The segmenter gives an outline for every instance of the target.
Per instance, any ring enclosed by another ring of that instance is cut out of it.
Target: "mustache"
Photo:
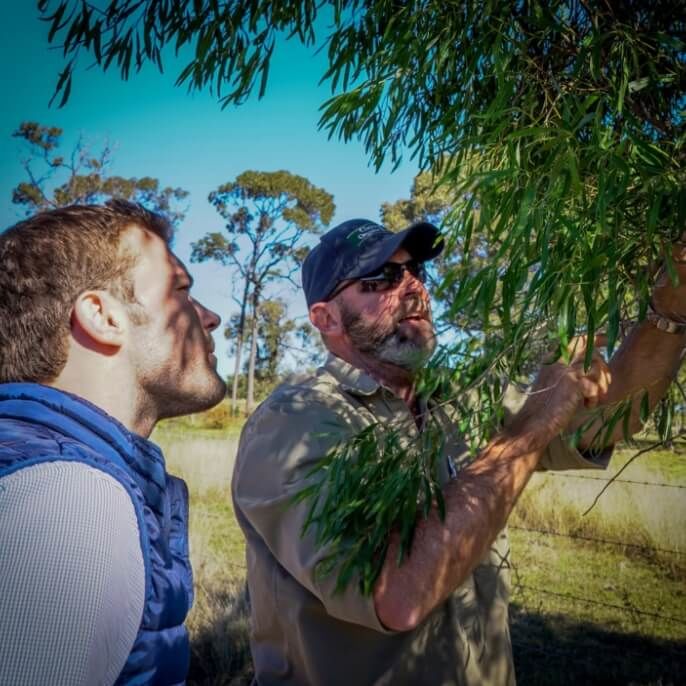
[[[426,301],[417,295],[413,295],[402,302],[402,303],[396,318],[396,324],[402,320],[409,317],[420,317],[430,322],[432,321],[431,311]]]

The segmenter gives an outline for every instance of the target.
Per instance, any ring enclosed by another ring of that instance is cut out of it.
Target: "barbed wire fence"
[[[588,585],[582,589],[574,582],[568,591],[562,578],[559,586],[549,585],[550,573],[532,574],[529,559],[518,568],[517,560],[536,548],[534,556],[538,564],[546,565],[548,559],[558,575],[564,574],[563,567],[557,568],[553,558],[560,553],[560,542],[580,565],[591,558],[600,560],[611,554],[617,561],[616,566],[643,564],[657,570],[650,582],[657,583],[663,574],[678,580],[686,577],[686,553],[680,538],[644,544],[638,533],[586,529],[583,518],[596,504],[609,487],[622,485],[631,490],[649,488],[658,497],[667,492],[680,493],[686,489],[684,484],[656,480],[549,471],[544,475],[555,481],[562,480],[564,489],[578,480],[599,484],[591,508],[578,507],[579,522],[535,525],[527,522],[526,510],[509,524],[513,560],[506,561],[512,576],[511,601],[511,634],[518,681],[535,686],[572,684],[686,684],[686,604],[683,592],[646,594],[637,591],[645,581],[639,566],[620,582],[614,575],[616,567],[605,572],[589,574]],[[605,589],[613,594],[604,598]]]
[[[520,598],[530,592],[535,594],[553,597],[574,603],[578,603],[617,610],[633,617],[649,617],[680,625],[686,627],[686,616],[674,616],[657,612],[653,612],[639,608],[627,601],[626,605],[621,605],[568,593],[563,593],[523,583],[519,577],[516,565],[509,564],[514,573],[515,579],[512,588],[513,597]],[[581,535],[536,529],[515,525],[509,525],[510,530],[520,531],[541,536],[550,536],[593,543],[606,546],[614,546],[622,549],[635,550],[650,554],[659,553],[679,557],[686,560],[686,552],[630,543],[625,541],[618,541]]]
[[[686,564],[686,550],[641,544],[632,541],[539,527],[510,523],[507,528],[512,531],[520,532],[528,537],[563,539],[597,547],[609,547],[618,552],[639,553],[652,560],[658,555],[671,558],[680,564]],[[686,615],[680,616],[647,610],[636,606],[627,599],[623,606],[594,598],[581,596],[570,593],[564,593],[523,583],[516,566],[510,563],[514,579],[512,590],[513,597],[521,602],[524,607],[531,607],[527,600],[527,595],[548,596],[564,602],[617,610],[635,620],[642,617],[647,617],[686,627]],[[608,477],[589,474],[572,474],[564,472],[548,471],[545,475],[554,479],[595,481],[603,484],[600,495],[606,491],[608,486],[622,484],[680,491],[686,490],[686,484],[659,481],[622,478],[617,475]],[[598,494],[593,503],[598,502]],[[586,514],[590,509],[580,514]]]

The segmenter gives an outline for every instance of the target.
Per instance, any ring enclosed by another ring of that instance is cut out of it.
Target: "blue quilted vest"
[[[162,453],[156,445],[130,432],[114,419],[83,399],[39,384],[12,383],[0,385],[0,477],[39,462],[76,460],[110,474],[124,486],[132,499],[138,519],[140,540],[145,567],[145,603],[140,627],[131,652],[116,683],[133,685],[152,684],[162,686],[185,683],[190,657],[188,633],[183,624],[193,600],[192,576],[188,554],[187,524],[188,520],[188,494],[184,482],[167,474]]]

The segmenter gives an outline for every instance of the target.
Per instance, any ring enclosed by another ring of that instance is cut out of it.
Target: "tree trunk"
[[[246,417],[250,414],[254,405],[254,382],[257,348],[258,326],[259,294],[259,289],[255,288],[253,292],[252,317],[251,344],[249,360],[246,399]]]
[[[246,277],[241,307],[236,346],[234,371],[232,387],[231,408],[232,417],[238,414],[237,400],[238,390],[238,384],[240,373],[242,358],[242,348],[245,335],[245,326],[246,312],[248,301],[249,287],[250,283],[248,278]]]
[[[254,320],[251,335],[251,345],[249,363],[247,384],[246,405],[245,413],[247,417],[250,414],[254,405],[254,385],[255,363],[257,348],[257,324]]]
[[[238,385],[242,352],[243,336],[239,333],[237,337],[236,346],[234,371],[232,384],[231,407],[231,415],[235,417],[238,413],[237,405]]]

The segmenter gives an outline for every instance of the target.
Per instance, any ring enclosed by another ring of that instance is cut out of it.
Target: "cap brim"
[[[349,274],[348,278],[358,278],[371,273],[381,268],[398,249],[403,248],[416,260],[422,262],[433,259],[440,254],[444,246],[444,242],[437,227],[429,223],[422,222],[413,225],[402,231],[387,237],[380,241],[360,259],[354,272]]]
[[[401,247],[406,249],[415,260],[422,262],[434,259],[441,253],[444,247],[444,239],[441,237],[439,229],[432,224],[425,222],[421,222],[411,226],[399,234],[402,238],[399,243],[396,249]]]

